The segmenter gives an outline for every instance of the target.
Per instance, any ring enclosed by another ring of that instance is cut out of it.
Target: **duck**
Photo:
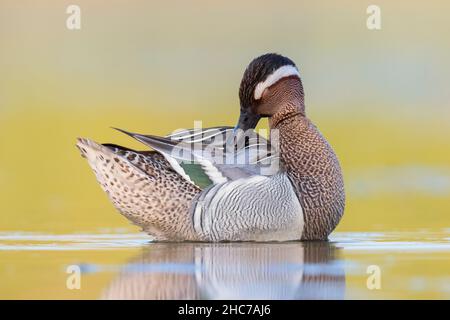
[[[345,206],[344,182],[340,163],[332,147],[305,113],[304,91],[298,68],[291,59],[276,53],[266,53],[252,60],[245,70],[239,88],[240,113],[236,127],[226,126],[177,130],[166,136],[142,134],[116,129],[146,145],[151,150],[140,151],[109,143],[101,144],[87,138],[77,138],[77,147],[92,169],[101,187],[119,212],[149,235],[153,241],[190,241],[211,242],[244,241],[291,241],[326,240],[342,218]],[[254,130],[262,118],[268,118],[269,131],[268,138]]]

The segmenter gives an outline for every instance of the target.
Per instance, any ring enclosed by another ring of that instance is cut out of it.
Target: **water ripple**
[[[145,233],[113,233],[101,234],[97,233],[91,234],[52,234],[21,232],[0,232],[0,251],[59,251],[82,250],[102,250],[124,248],[143,247],[151,243],[150,238]],[[329,240],[344,250],[359,251],[408,251],[412,252],[435,251],[450,251],[450,230],[446,229],[439,232],[422,231],[406,232],[337,232],[333,233]]]

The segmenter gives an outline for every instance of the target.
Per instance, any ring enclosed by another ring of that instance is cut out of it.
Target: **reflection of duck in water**
[[[343,299],[345,291],[345,274],[344,269],[337,259],[337,248],[332,244],[324,242],[298,243],[233,243],[211,244],[185,243],[175,244],[159,243],[151,244],[140,257],[134,259],[109,286],[102,295],[102,299]]]

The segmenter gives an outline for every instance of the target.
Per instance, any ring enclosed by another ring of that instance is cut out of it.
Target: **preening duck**
[[[113,144],[100,144],[88,139],[78,138],[77,146],[92,168],[101,187],[108,195],[114,205],[123,215],[150,235],[154,240],[175,241],[263,241],[326,240],[343,216],[345,201],[344,185],[340,166],[334,151],[305,113],[304,92],[298,69],[291,59],[277,54],[265,54],[253,60],[245,70],[239,90],[240,106],[240,117],[236,127],[197,128],[179,131],[164,137],[138,134],[120,130],[151,148],[151,151],[137,151]],[[268,141],[253,131],[259,120],[268,117],[270,132]]]

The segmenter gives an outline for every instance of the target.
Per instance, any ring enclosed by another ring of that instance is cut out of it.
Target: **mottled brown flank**
[[[183,179],[169,164],[161,154],[154,152],[138,152],[109,147],[104,147],[100,150],[96,150],[97,164],[94,170],[103,190],[107,193],[115,207],[127,218],[157,240],[169,240],[173,241],[184,240],[198,240],[193,230],[189,209],[193,198],[200,192],[199,188]],[[114,161],[106,162],[111,157]]]
[[[294,185],[304,211],[305,223],[302,239],[307,240],[325,240],[337,225],[343,215],[345,203],[345,197],[343,179],[340,166],[337,158],[331,147],[315,126],[304,114],[303,106],[292,105],[288,104],[270,119],[271,128],[279,129],[281,159],[289,177]]]

